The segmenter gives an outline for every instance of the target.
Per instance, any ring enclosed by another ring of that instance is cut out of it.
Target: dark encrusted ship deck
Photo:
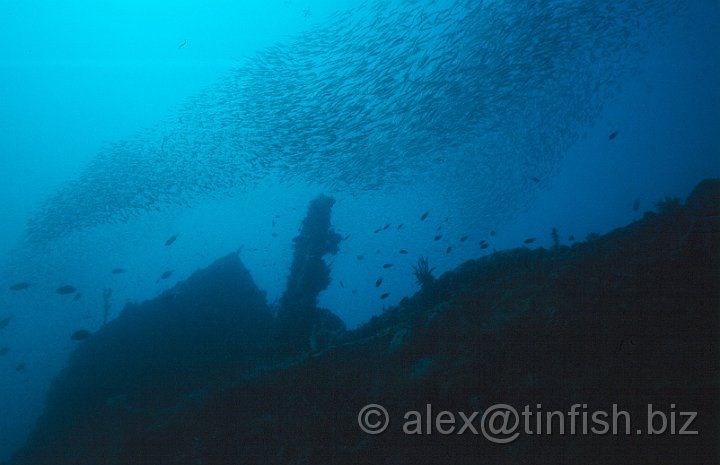
[[[720,180],[701,182],[685,203],[668,201],[636,223],[570,247],[509,250],[469,262],[440,277],[356,331],[344,331],[331,312],[313,307],[317,294],[328,282],[322,255],[337,248],[328,218],[332,201],[319,206],[304,239],[296,241],[295,285],[293,302],[305,303],[273,315],[236,253],[229,255],[152,301],[126,308],[122,315],[81,345],[54,384],[45,412],[27,446],[13,459],[13,465],[128,464],[341,464],[660,463],[709,464],[718,459],[720,375]],[[479,414],[498,403],[567,412],[577,403],[584,412],[620,408],[633,418],[631,434],[522,434],[510,444],[496,445],[481,435],[404,434],[402,412],[433,409]],[[676,412],[679,431],[681,412],[698,412],[691,427],[698,435],[637,434],[636,427],[646,430],[649,404],[669,415]],[[367,435],[358,427],[358,411],[368,403],[382,404],[394,419],[382,435]]]

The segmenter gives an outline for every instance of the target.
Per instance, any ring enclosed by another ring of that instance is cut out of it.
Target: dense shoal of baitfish
[[[423,183],[454,192],[478,215],[507,215],[528,201],[540,180],[555,168],[566,150],[595,118],[620,79],[635,68],[639,55],[686,4],[682,1],[629,0],[617,2],[543,0],[529,8],[523,0],[489,2],[477,0],[372,1],[337,15],[300,35],[259,52],[204,91],[183,103],[165,120],[103,147],[75,179],[64,184],[37,209],[28,225],[27,236],[32,243],[101,224],[116,223],[173,205],[193,205],[209,197],[246,191],[268,176],[290,181],[304,180],[322,185],[327,192],[357,192]]]

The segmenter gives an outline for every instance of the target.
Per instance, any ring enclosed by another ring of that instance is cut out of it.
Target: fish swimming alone
[[[170,277],[173,273],[173,270],[169,270],[164,272],[163,272],[161,276],[160,275],[160,279],[166,279]]]
[[[122,268],[115,268],[110,272],[113,274],[121,274],[126,272],[126,270]]]
[[[175,242],[178,236],[177,237],[177,234],[168,238],[165,242],[165,246],[169,246]]]
[[[10,290],[15,291],[25,290],[31,286],[31,284],[23,281],[24,282],[19,282],[15,283],[10,286]]]
[[[83,329],[74,332],[71,336],[71,340],[78,341],[80,341],[85,340],[89,338],[91,334],[90,331]]]
[[[62,295],[66,295],[73,294],[78,290],[73,286],[69,285],[65,285],[56,289],[56,293]]]
[[[11,317],[7,317],[1,320],[0,321],[0,330],[1,330],[8,326],[9,323],[11,319]]]
[[[429,213],[427,210],[425,213],[424,212],[420,218],[420,221],[424,221],[427,217]]]
[[[386,268],[390,268],[394,265],[390,263],[387,263],[383,265],[383,268],[388,269]]]
[[[386,292],[387,293],[384,293],[380,295],[380,299],[385,299],[391,294]]]
[[[377,279],[375,283],[375,288],[380,287],[381,283],[382,285],[383,279],[382,277],[381,277]]]

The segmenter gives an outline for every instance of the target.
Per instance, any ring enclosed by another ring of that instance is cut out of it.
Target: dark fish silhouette
[[[173,273],[173,270],[169,270],[164,272],[163,272],[161,276],[160,275],[160,279],[166,279],[170,277]]]
[[[165,241],[165,246],[169,246],[175,242],[178,236],[176,235],[174,235],[170,237]]]
[[[424,221],[427,217],[429,213],[427,210],[425,213],[424,212],[420,218],[420,221]]]
[[[344,240],[348,240],[350,237],[349,233],[348,236],[347,234],[344,238]]]
[[[535,240],[534,238],[528,238],[524,240],[524,244],[530,244],[536,241]]]
[[[484,240],[482,240],[478,243],[481,244],[481,245],[487,243],[487,241],[483,239]]]
[[[7,317],[1,320],[0,321],[0,330],[1,330],[8,326],[9,323],[11,319],[11,317]]]
[[[436,230],[439,231],[442,229],[442,225],[439,225]]]
[[[388,269],[386,268],[390,268],[394,265],[390,263],[387,263],[383,265],[383,268]]]
[[[375,283],[375,288],[380,287],[381,283],[382,285],[383,279],[382,277],[381,277],[377,279]]]
[[[468,238],[467,234],[466,236],[464,236],[460,238],[460,242],[465,242]]]
[[[400,249],[399,252],[401,254],[408,254],[408,251],[404,249]]]
[[[618,131],[614,131],[610,133],[608,137],[609,140],[612,140],[616,138],[618,134]]]
[[[65,285],[56,289],[56,293],[61,295],[65,295],[74,294],[77,290],[76,288],[70,285]]]
[[[569,240],[571,242],[575,240],[574,234],[573,236],[572,234],[568,237],[568,242]]]
[[[339,283],[341,288],[344,288],[344,284],[343,281],[340,281]]]
[[[375,230],[374,229],[374,233],[376,233],[376,234],[380,232],[382,230],[379,228]]]
[[[71,339],[75,341],[80,341],[85,340],[89,338],[91,334],[90,331],[83,329],[75,331],[71,336]]]
[[[530,179],[536,183],[539,183],[540,181],[541,180],[537,177],[533,177]]]
[[[437,235],[434,237],[434,241],[438,241],[444,236],[440,235]]]
[[[17,365],[15,369],[16,372],[21,372],[25,371],[26,366],[27,365],[23,362]]]
[[[640,200],[636,198],[633,204],[633,211],[637,212],[639,210],[640,204]]]
[[[386,223],[382,229],[384,230],[387,230],[390,226],[391,225],[389,222],[387,225]]]
[[[446,254],[449,254],[452,250],[452,246],[448,246],[450,247],[447,247],[446,252]]]
[[[400,224],[399,224],[397,228],[398,230],[402,228],[404,224],[402,223]]]
[[[483,249],[483,250],[488,248],[490,246],[486,243],[484,243],[480,245],[480,248]]]
[[[496,233],[493,229],[491,232],[490,230],[490,235],[493,236],[497,235],[496,234]]]
[[[180,49],[184,47],[187,43],[187,42],[186,38],[180,45],[179,43],[178,49]]]
[[[30,287],[31,285],[30,283],[26,282],[19,282],[15,283],[10,286],[10,290],[17,291],[24,290]]]
[[[126,270],[122,268],[116,268],[111,271],[112,274],[121,274],[126,272]]]
[[[384,293],[380,295],[380,299],[384,299],[388,297],[391,294],[389,293]]]
[[[78,294],[77,292],[73,298],[73,301],[79,301],[83,294],[78,292]]]
[[[356,259],[357,257],[357,261],[358,260],[360,261],[364,259],[364,256],[362,255],[357,255]]]

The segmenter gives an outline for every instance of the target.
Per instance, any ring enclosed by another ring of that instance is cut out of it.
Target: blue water
[[[720,174],[720,55],[720,6],[714,1],[545,2],[389,1],[154,2],[46,2],[31,0],[5,5],[0,20],[0,238],[0,319],[11,318],[0,336],[0,403],[0,460],[21,444],[41,409],[46,390],[76,344],[69,336],[78,328],[97,329],[103,324],[103,289],[112,289],[111,319],[127,301],[150,299],[223,254],[242,247],[241,258],[272,303],[283,291],[296,234],[309,201],[321,192],[334,196],[333,225],[345,239],[332,261],[332,282],[319,301],[353,328],[418,289],[410,268],[422,254],[442,273],[478,256],[521,245],[527,237],[537,238],[529,247],[548,247],[555,226],[563,242],[609,231],[637,219],[664,196],[686,197],[697,181]],[[69,283],[83,296],[58,296],[55,289]],[[374,282],[381,276],[388,298],[382,300]],[[21,280],[32,285],[21,292],[9,288]]]

